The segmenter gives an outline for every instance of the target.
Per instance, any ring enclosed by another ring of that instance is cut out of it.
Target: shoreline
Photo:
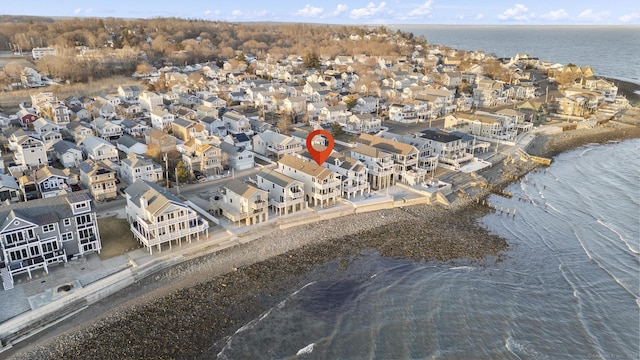
[[[337,262],[337,273],[349,265],[350,261],[364,252],[376,252],[383,256],[412,261],[433,261],[446,264],[475,263],[488,265],[507,256],[508,245],[505,239],[490,234],[477,224],[477,219],[488,213],[489,209],[476,205],[473,200],[458,198],[450,208],[431,205],[418,205],[349,216],[315,223],[285,230],[271,228],[259,229],[267,233],[251,243],[183,263],[143,280],[78,314],[78,323],[66,325],[66,334],[41,341],[38,346],[28,344],[15,358],[101,358],[107,352],[118,358],[163,357],[168,358],[192,358],[200,356],[214,344],[214,350],[226,336],[275,305],[285,296],[298,289],[310,271],[330,262]],[[595,129],[581,129],[553,135],[538,135],[529,148],[532,155],[551,157],[567,150],[591,143],[640,138],[640,128],[627,126],[623,129],[600,127]],[[497,176],[489,181],[497,187],[506,186],[535,168],[536,164],[527,163],[518,165],[499,165],[505,172],[491,171]],[[490,192],[485,187],[477,195],[485,198]],[[168,338],[181,343],[181,347],[172,346]],[[65,330],[61,327],[53,336]]]

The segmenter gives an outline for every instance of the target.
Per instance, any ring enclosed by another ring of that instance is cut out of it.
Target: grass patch
[[[102,261],[125,253],[141,247],[141,243],[137,242],[129,228],[129,222],[125,219],[120,219],[115,216],[109,216],[111,217],[99,218],[98,223],[101,238],[102,248],[101,252],[99,256]]]

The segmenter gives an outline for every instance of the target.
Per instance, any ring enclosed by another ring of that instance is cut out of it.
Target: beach
[[[284,230],[273,227],[260,229],[260,233],[248,235],[257,239],[239,246],[177,265],[138,282],[125,290],[89,307],[69,321],[42,333],[14,356],[19,359],[64,359],[68,358],[103,359],[107,353],[112,358],[197,358],[213,344],[215,350],[223,345],[224,338],[278,304],[285,297],[305,285],[311,272],[341,272],[359,255],[375,252],[384,256],[413,261],[430,261],[455,265],[472,263],[478,266],[487,266],[508,256],[506,240],[492,234],[478,225],[477,219],[491,210],[478,204],[477,200],[458,197],[450,207],[421,205],[347,216]],[[551,157],[563,151],[589,143],[614,141],[640,137],[640,129],[636,127],[599,127],[595,129],[582,129],[551,135],[539,135],[527,149],[531,154]],[[537,164],[531,163],[501,164],[486,172],[486,176],[492,183],[504,186],[536,168]],[[478,200],[490,193],[483,187],[477,191]]]

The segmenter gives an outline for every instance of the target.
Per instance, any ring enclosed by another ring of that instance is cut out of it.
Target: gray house
[[[35,271],[43,271],[48,273],[50,266],[66,262],[70,258],[77,257],[96,252],[101,252],[101,241],[97,223],[97,216],[88,192],[78,192],[67,195],[35,200],[2,206],[0,210],[0,218],[4,220],[0,228],[0,273],[5,291],[14,287],[14,277],[26,273],[30,279]]]

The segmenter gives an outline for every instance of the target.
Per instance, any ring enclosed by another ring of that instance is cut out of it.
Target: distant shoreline
[[[351,259],[367,252],[377,252],[384,256],[412,261],[433,261],[456,264],[473,262],[487,265],[508,255],[506,239],[493,235],[479,225],[476,220],[490,211],[469,199],[458,198],[451,208],[423,205],[352,215],[285,230],[267,227],[261,230],[265,235],[247,244],[172,267],[149,279],[145,279],[77,315],[86,318],[68,333],[44,340],[35,352],[32,344],[17,359],[71,358],[77,353],[88,359],[100,359],[106,352],[120,358],[160,357],[191,358],[213,353],[223,346],[225,337],[277,304],[283,297],[300,288],[310,270],[331,262],[337,263],[336,273],[349,266]],[[541,156],[554,156],[561,152],[590,143],[640,138],[640,127],[615,128],[602,127],[570,131],[559,134],[538,136],[532,143],[530,153]],[[505,187],[538,166],[532,163],[504,165],[500,163],[491,173],[498,177],[489,180],[500,187]],[[165,339],[165,334],[181,335],[169,344]],[[482,188],[481,198],[490,194]],[[123,347],[119,339],[126,339],[127,346]],[[149,329],[153,329],[155,336],[148,336]],[[172,346],[177,340],[181,346]]]

